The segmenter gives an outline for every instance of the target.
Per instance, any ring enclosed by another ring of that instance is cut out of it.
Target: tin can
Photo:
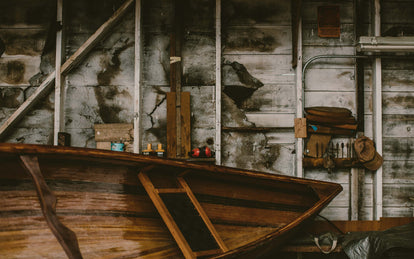
[[[115,143],[111,142],[111,150],[114,151],[124,151],[124,143]]]

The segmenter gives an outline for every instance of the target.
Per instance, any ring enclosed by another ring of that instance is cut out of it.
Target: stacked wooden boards
[[[103,150],[16,144],[0,144],[0,251],[0,258],[61,258],[70,255],[71,245],[63,239],[56,239],[57,234],[48,228],[54,223],[44,216],[56,214],[58,222],[75,233],[79,251],[84,258],[185,258],[207,257],[220,258],[243,257],[250,258],[272,253],[303,225],[310,220],[343,189],[337,184],[217,166],[192,164],[181,161]],[[51,202],[42,195],[48,187],[58,203]],[[39,183],[46,183],[41,189]]]
[[[308,133],[339,135],[351,136],[355,135],[355,131],[357,128],[357,124],[356,120],[352,115],[351,111],[345,108],[337,107],[327,107],[319,106],[317,107],[311,107],[305,108],[306,115],[306,119],[308,123]]]

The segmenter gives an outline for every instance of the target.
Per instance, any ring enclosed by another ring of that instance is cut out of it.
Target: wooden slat
[[[78,65],[93,47],[100,42],[108,31],[113,28],[120,19],[126,12],[131,5],[133,4],[134,0],[126,0],[124,4],[87,40],[66,62],[62,65],[61,70],[62,75],[68,74],[71,70],[73,68]],[[55,77],[55,72],[52,72],[42,83],[32,95],[12,114],[0,128],[0,138],[4,136],[5,132],[12,126],[16,124],[35,104],[38,100],[48,94],[52,87]]]
[[[125,123],[109,123],[107,124],[96,124],[94,125],[95,135],[95,141],[100,142],[120,141],[121,139],[124,141],[129,141],[133,140],[133,131],[134,126],[133,124]]]
[[[135,51],[134,66],[134,126],[133,137],[134,135],[133,152],[136,153],[141,153],[141,148],[142,140],[141,135],[142,130],[141,126],[142,102],[142,92],[141,90],[142,86],[141,82],[142,78],[142,67],[141,63],[142,49],[142,42],[141,38],[142,30],[141,31],[142,5],[141,0],[136,0],[135,11],[135,43],[134,47]]]
[[[55,74],[55,96],[54,119],[54,145],[58,145],[58,133],[64,130],[65,125],[64,110],[65,93],[64,88],[64,76],[61,75],[61,69],[62,61],[65,55],[64,50],[63,31],[65,27],[63,25],[63,0],[57,0],[57,17],[56,21],[58,25],[61,24],[61,28],[58,26],[56,34]]]
[[[191,150],[191,119],[190,98],[190,93],[188,92],[182,92],[181,95],[181,108],[180,110],[181,116],[181,157],[189,158],[189,154],[188,154]]]
[[[167,227],[176,241],[179,247],[183,253],[186,258],[195,258],[195,257],[190,247],[168,210],[164,203],[156,191],[147,174],[143,172],[139,172],[138,176],[141,182],[154,204]]]
[[[215,240],[222,250],[224,252],[228,251],[227,247],[224,243],[213,225],[202,207],[196,198],[191,189],[183,177],[178,177],[177,179],[182,186],[186,191],[188,196],[198,212],[200,216],[203,220],[207,227],[211,233]]]
[[[177,154],[177,144],[176,133],[177,129],[176,118],[176,93],[174,92],[168,92],[167,95],[167,157],[170,158],[175,158]]]
[[[186,193],[186,190],[178,188],[158,188],[160,189],[155,189],[157,193]]]

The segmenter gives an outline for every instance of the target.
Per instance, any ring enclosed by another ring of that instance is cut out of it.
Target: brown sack
[[[382,165],[383,161],[383,159],[376,150],[374,146],[374,142],[366,136],[362,136],[357,139],[356,140],[354,144],[355,151],[357,155],[358,159],[367,169],[375,171],[376,170]]]

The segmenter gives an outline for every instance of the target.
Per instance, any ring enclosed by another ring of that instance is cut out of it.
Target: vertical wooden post
[[[168,92],[167,95],[167,156],[170,158],[176,158],[177,156],[177,143],[176,134],[177,130],[176,111],[176,92]]]
[[[301,5],[301,1],[296,1],[295,9],[291,12],[296,14],[295,20],[297,21],[295,23],[298,29],[293,31],[297,31],[297,36],[296,40],[297,42],[296,46],[292,46],[297,48],[296,57],[297,58],[296,62],[296,118],[302,118],[304,115],[303,111],[304,107],[304,82],[302,82],[302,68],[303,64],[302,55],[302,28]],[[303,162],[303,152],[304,140],[301,138],[296,138],[296,177],[304,177]]]
[[[191,120],[190,99],[190,92],[182,92],[181,95],[181,105],[180,114],[181,126],[180,124],[181,130],[180,129],[181,138],[181,157],[189,157],[189,154],[188,154],[191,150]]]
[[[376,146],[377,152],[382,156],[382,74],[382,66],[380,58],[375,58],[372,65],[373,73],[372,72],[373,80],[372,94],[373,106],[373,135]],[[374,203],[373,220],[379,220],[382,216],[382,207],[383,197],[382,182],[383,184],[382,175],[382,166],[375,172],[374,185]],[[372,9],[373,13],[372,18],[373,18],[372,25],[374,36],[380,36],[381,34],[380,2],[380,0],[373,0],[372,3],[373,4]]]
[[[190,93],[185,93],[181,91],[182,59],[181,55],[183,16],[183,0],[175,0],[173,7],[174,18],[173,21],[173,31],[170,42],[170,84],[171,92],[167,94],[167,156],[171,158],[187,158],[191,148],[191,125],[190,120],[191,116],[190,111]]]
[[[221,72],[221,58],[222,54],[221,45],[221,0],[216,0],[215,27],[216,25],[216,72],[215,99],[215,159],[217,165],[221,165],[221,130],[222,126],[221,119],[221,95],[222,91]]]
[[[61,71],[61,66],[64,59],[64,52],[63,29],[64,29],[63,22],[63,0],[57,0],[56,38],[55,66],[55,96],[54,119],[54,145],[58,145],[58,132],[63,131],[65,126],[64,111],[65,90],[64,81],[64,77]]]
[[[141,104],[141,87],[142,83],[141,76],[142,76],[141,71],[141,57],[142,51],[141,28],[141,15],[142,13],[141,0],[136,0],[135,11],[135,46],[134,79],[134,119],[133,117],[134,123],[134,131],[133,136],[134,134],[133,151],[135,153],[140,153],[141,147]]]

